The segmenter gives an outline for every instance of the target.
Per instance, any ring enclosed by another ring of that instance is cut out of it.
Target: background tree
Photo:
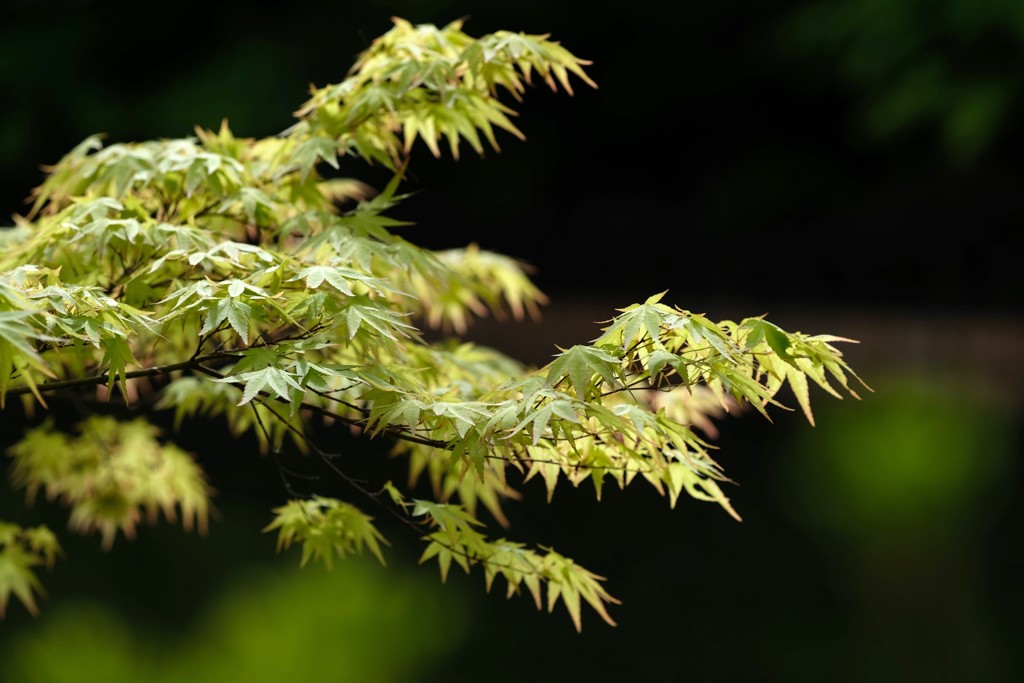
[[[67,425],[49,419],[11,447],[13,481],[32,500],[41,497],[68,507],[71,529],[99,535],[104,548],[160,516],[203,531],[210,515],[213,481],[151,421],[163,411],[173,414],[175,431],[202,417],[222,417],[236,436],[252,432],[279,472],[286,501],[263,530],[277,532],[279,550],[301,545],[301,563],[368,551],[383,562],[386,539],[373,518],[386,513],[426,542],[421,561],[437,559],[443,580],[454,563],[466,571],[479,564],[488,589],[500,575],[510,595],[526,591],[540,608],[562,602],[579,631],[583,602],[612,624],[607,604],[619,602],[602,587],[602,578],[549,547],[533,547],[486,532],[481,510],[507,528],[502,502],[520,495],[510,478],[543,480],[549,501],[559,481],[592,484],[599,499],[604,485],[647,481],[674,506],[680,495],[715,502],[739,519],[719,483],[729,481],[711,456],[714,417],[750,407],[767,417],[785,386],[812,425],[811,383],[840,398],[856,378],[834,345],[846,338],[786,331],[760,316],[718,321],[662,302],[665,292],[619,309],[589,343],[570,346],[541,368],[528,367],[493,349],[448,338],[466,332],[473,316],[523,317],[547,301],[522,262],[475,246],[440,251],[421,248],[401,236],[406,223],[393,217],[413,151],[421,143],[435,156],[499,148],[499,133],[523,137],[502,97],[518,100],[535,80],[572,94],[574,81],[593,87],[584,62],[546,36],[498,31],[476,39],[463,32],[461,21],[442,27],[396,20],[393,30],[373,41],[342,82],[314,89],[291,127],[271,139],[237,138],[225,122],[218,131],[197,128],[195,137],[103,146],[99,137],[89,137],[48,170],[30,212],[5,234],[0,312],[0,398],[22,397],[24,411],[49,410],[49,400],[71,400],[84,414]],[[39,587],[35,567],[53,564],[61,550],[51,530],[5,523],[0,534],[0,608],[14,595],[32,612]],[[350,474],[345,455],[320,438],[325,428],[339,424],[367,437],[386,436],[408,469],[407,483],[368,482]],[[379,189],[341,174],[355,158],[393,174]],[[350,499],[326,495],[318,477],[329,474],[349,487]],[[568,245],[564,264],[586,273]]]

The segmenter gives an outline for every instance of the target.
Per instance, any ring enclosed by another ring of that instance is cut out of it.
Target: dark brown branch
[[[236,359],[239,354],[235,352],[221,352],[197,357],[189,360],[165,365],[149,367],[127,372],[123,375],[127,379],[164,375],[178,370],[197,369],[201,363],[219,360]],[[26,385],[12,388],[7,391],[6,395],[22,395],[37,392],[43,393],[78,387],[95,385],[107,383],[110,379],[109,374],[105,373],[86,377],[48,382],[37,384],[34,388]]]
[[[279,420],[284,427],[295,434],[307,444],[322,462],[349,485],[378,506],[383,508],[406,526],[411,528],[419,534],[423,534],[424,530],[415,520],[399,511],[382,500],[379,494],[367,489],[357,480],[349,475],[333,462],[335,455],[325,451],[304,433],[276,411],[268,403],[266,396],[259,403]]]
[[[427,528],[428,520],[418,522],[404,510],[400,511],[381,497],[380,492],[370,491],[336,465],[333,460],[336,456],[323,450],[311,439],[268,405],[265,399],[259,402],[265,408],[287,428],[304,441],[322,461],[328,467],[344,481],[377,506],[382,508],[408,528],[420,535],[421,540],[430,540],[471,561],[513,571],[522,571],[522,568],[493,560],[489,557],[462,549],[434,537],[436,527],[433,531]],[[530,562],[533,573],[543,580],[548,581],[551,579],[538,567]]]

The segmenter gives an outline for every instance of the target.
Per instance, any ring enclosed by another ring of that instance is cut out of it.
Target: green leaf
[[[212,379],[216,382],[237,384],[244,383],[244,388],[242,398],[237,405],[241,406],[247,404],[266,389],[272,390],[280,399],[291,400],[291,388],[302,394],[305,391],[295,375],[278,367],[270,366],[259,370]]]
[[[678,369],[682,362],[682,357],[661,348],[653,350],[648,357],[648,370],[651,377],[656,377],[664,368],[667,365]]]
[[[755,340],[759,337],[763,337],[775,354],[786,361],[792,364],[793,360],[793,356],[789,353],[790,341],[789,336],[779,327],[765,320],[758,320],[750,326]]]
[[[33,617],[39,613],[35,598],[36,594],[42,594],[42,586],[31,569],[40,562],[37,557],[17,545],[0,548],[0,619],[5,616],[7,605],[12,595],[20,601]]]
[[[412,326],[402,322],[400,314],[379,304],[363,299],[364,303],[352,302],[345,309],[345,321],[348,331],[348,336],[351,340],[359,331],[361,327],[365,327],[390,340],[397,341],[399,335],[408,336],[408,331],[416,329]]]
[[[231,326],[246,345],[249,343],[249,320],[252,309],[249,305],[243,302],[234,300],[226,300],[226,318]]]
[[[339,168],[337,153],[340,145],[336,140],[327,137],[315,136],[299,144],[293,153],[293,162],[299,166],[301,172],[300,179],[304,182],[312,169],[321,159],[335,169]]]
[[[104,351],[102,362],[107,365],[109,374],[108,389],[112,389],[116,377],[125,401],[129,401],[126,382],[126,367],[130,364],[134,365],[138,364],[127,341],[118,337],[106,338],[102,343]]]
[[[622,314],[614,318],[609,326],[604,329],[604,334],[595,341],[596,345],[607,344],[617,344],[624,350],[646,337],[657,342],[661,336],[661,325],[666,322],[667,316],[672,315],[672,311],[658,302],[666,292],[647,298],[644,304],[636,304],[620,310]]]
[[[373,524],[373,519],[351,504],[332,498],[316,496],[306,500],[294,500],[274,509],[275,519],[264,528],[264,532],[278,531],[277,549],[279,553],[297,543],[302,545],[301,565],[305,566],[310,560],[318,560],[331,570],[335,556],[343,559],[350,554],[361,554],[365,549],[375,556],[382,565],[386,564],[381,546],[390,544]]]
[[[585,399],[590,397],[591,380],[596,375],[613,387],[619,385],[620,359],[605,351],[591,346],[576,345],[560,354],[556,360],[549,364],[547,371],[549,385],[555,385],[563,376],[569,378],[578,398]]]

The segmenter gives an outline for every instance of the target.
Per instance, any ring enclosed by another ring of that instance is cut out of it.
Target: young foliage
[[[11,595],[17,598],[31,614],[36,615],[38,611],[36,596],[44,593],[34,568],[39,566],[52,567],[56,559],[62,552],[56,536],[45,526],[24,529],[11,523],[0,522],[0,618],[4,617]]]
[[[503,529],[511,526],[505,507],[522,496],[515,486],[540,477],[550,499],[559,483],[623,486],[643,480],[674,507],[682,496],[715,503],[739,520],[722,486],[729,481],[712,457],[715,417],[749,406],[767,416],[787,386],[811,424],[810,385],[841,398],[858,379],[834,344],[844,338],[788,332],[760,317],[719,321],[662,302],[663,293],[618,310],[590,342],[564,349],[539,369],[458,338],[478,315],[524,318],[546,302],[525,264],[474,245],[436,252],[405,240],[402,222],[390,217],[412,156],[421,145],[434,155],[499,148],[499,134],[523,137],[507,99],[518,101],[536,79],[572,95],[574,82],[594,87],[582,61],[549,37],[502,31],[476,38],[464,33],[460,21],[441,27],[395,20],[393,28],[372,43],[341,82],[314,88],[286,132],[264,139],[236,137],[225,122],[217,131],[197,128],[193,137],[105,146],[99,135],[88,138],[53,166],[33,194],[31,211],[4,235],[0,267],[0,407],[19,397],[30,412],[51,411],[47,397],[75,401],[81,410],[116,399],[138,416],[127,422],[102,413],[85,417],[68,433],[50,419],[26,431],[9,452],[13,485],[68,509],[70,530],[98,534],[104,547],[160,516],[205,530],[213,492],[196,460],[148,421],[168,412],[178,433],[194,419],[222,418],[234,435],[251,434],[280,468],[283,499],[263,531],[277,532],[279,552],[300,545],[302,565],[368,552],[384,563],[385,536],[355,502],[294,490],[295,475],[279,463],[292,452],[311,455],[358,498],[423,541],[422,561],[437,561],[443,580],[452,566],[482,570],[487,590],[500,575],[510,596],[524,591],[550,612],[560,601],[579,631],[584,603],[612,625],[608,607],[618,603],[597,575],[551,548],[491,537],[479,510],[484,507]],[[0,524],[0,613],[12,594],[33,613],[39,586],[32,567],[52,564],[60,548],[48,530]],[[347,472],[344,456],[329,452],[310,434],[333,423],[369,437],[387,438],[408,466],[408,485],[367,486]],[[360,163],[382,166],[394,174],[388,186],[377,189],[343,175]],[[433,499],[411,493],[426,476]],[[448,333],[443,341],[427,341],[424,327]]]

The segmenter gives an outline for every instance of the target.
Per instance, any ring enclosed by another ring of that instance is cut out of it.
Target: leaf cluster
[[[25,528],[6,522],[0,522],[0,619],[5,615],[8,603],[12,595],[20,601],[31,614],[39,614],[35,596],[44,594],[42,586],[36,575],[36,567],[42,566],[51,568],[62,551],[55,535],[45,526]]]
[[[474,39],[457,22],[441,27],[395,20],[393,28],[372,43],[341,82],[314,88],[289,129],[271,138],[238,138],[225,123],[216,131],[197,128],[193,137],[104,145],[101,135],[89,137],[53,166],[33,195],[32,209],[5,235],[0,264],[0,405],[17,396],[29,411],[48,411],[53,397],[86,406],[116,399],[141,416],[128,422],[94,414],[66,434],[49,421],[28,431],[9,451],[14,486],[68,508],[71,530],[99,534],[104,548],[160,516],[205,529],[213,491],[193,458],[146,419],[168,411],[177,431],[197,417],[223,419],[235,435],[252,434],[280,469],[284,498],[264,532],[277,532],[280,552],[300,545],[302,565],[368,551],[383,562],[386,538],[357,503],[301,490],[282,457],[307,457],[348,485],[354,497],[398,519],[426,545],[421,559],[437,561],[444,579],[453,563],[466,570],[480,565],[488,588],[502,575],[511,595],[524,591],[550,610],[561,600],[578,630],[584,602],[609,624],[607,605],[617,603],[594,574],[552,548],[487,537],[481,507],[503,528],[511,526],[504,506],[522,496],[515,486],[539,477],[551,498],[559,481],[592,484],[598,498],[607,482],[620,487],[644,480],[674,506],[682,495],[715,503],[739,519],[722,487],[728,480],[712,457],[715,417],[751,407],[766,416],[787,386],[811,422],[810,385],[841,398],[857,379],[834,344],[844,338],[788,332],[760,317],[714,322],[701,314],[661,303],[664,293],[618,310],[591,342],[559,350],[550,363],[538,369],[457,337],[480,315],[517,319],[536,314],[548,298],[532,283],[528,265],[473,245],[441,252],[423,248],[406,239],[408,224],[390,217],[416,147],[457,156],[463,143],[479,154],[498,147],[498,131],[522,138],[506,98],[518,101],[535,79],[572,95],[574,80],[594,87],[582,61],[547,36],[501,31]],[[339,424],[369,438],[387,438],[409,467],[408,486],[367,487],[346,472],[345,459],[311,437],[312,426]],[[0,577],[0,598],[12,594],[34,611],[32,565],[51,562],[57,547],[7,524],[0,557],[12,568]],[[344,175],[354,163],[384,166],[394,177],[381,189]],[[429,478],[434,499],[410,496],[421,477]],[[427,341],[424,328],[447,333],[441,341]]]

